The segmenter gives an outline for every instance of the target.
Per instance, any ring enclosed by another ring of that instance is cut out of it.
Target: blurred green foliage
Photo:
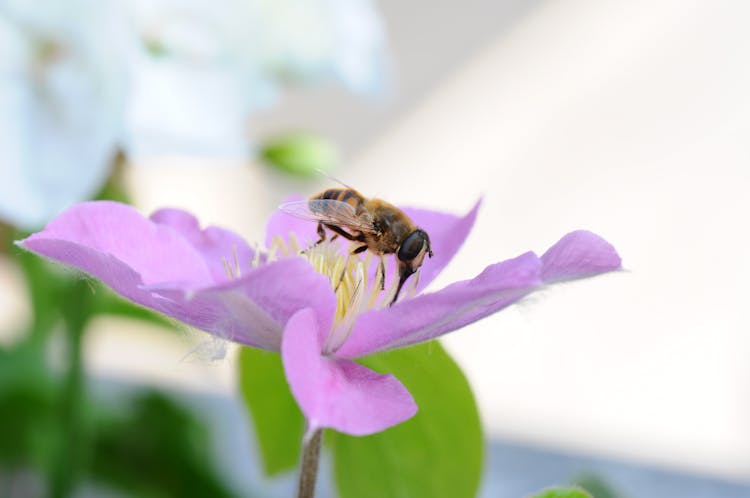
[[[618,492],[608,483],[601,477],[594,473],[586,472],[578,475],[571,480],[572,484],[576,486],[584,489],[594,498],[622,498],[622,495]]]
[[[94,482],[105,488],[116,489],[126,496],[156,498],[183,497],[231,497],[236,495],[224,485],[213,465],[208,430],[203,422],[164,393],[151,390],[137,393],[128,400],[119,400],[117,409],[103,409],[104,403],[91,400],[81,408],[87,436],[85,440],[75,439],[71,443],[84,453],[77,477]],[[12,386],[2,377],[0,397],[0,465],[6,475],[35,469],[41,475],[47,475],[57,467],[56,459],[61,451],[68,456],[71,449],[65,443],[69,436],[61,431],[59,390],[50,379],[29,381]],[[6,369],[10,362],[23,361],[25,354],[14,358],[6,350],[0,354],[0,364]],[[0,495],[6,497],[26,497],[25,489],[18,489],[13,496],[0,489]],[[54,493],[52,485],[48,485],[50,494]]]
[[[279,354],[244,346],[239,353],[239,377],[242,395],[251,415],[265,473],[270,476],[295,468],[299,462],[304,425],[304,418],[286,382]]]
[[[94,428],[91,459],[87,469],[91,477],[135,496],[154,498],[183,497],[208,497],[223,498],[234,496],[222,483],[214,470],[207,428],[193,415],[167,396],[156,391],[146,391],[135,396],[125,408],[112,413],[98,415]]]
[[[583,489],[576,487],[557,487],[555,488],[548,488],[538,493],[531,496],[530,498],[594,498]]]
[[[315,134],[307,132],[294,132],[275,137],[267,141],[261,148],[259,155],[261,159],[271,166],[290,175],[308,178],[323,173],[331,172],[339,161],[337,149],[331,142]]]
[[[4,468],[12,470],[30,467],[46,472],[53,466],[51,455],[60,438],[56,420],[59,383],[45,369],[39,368],[41,361],[37,350],[24,346],[8,350],[0,349],[0,463]]]

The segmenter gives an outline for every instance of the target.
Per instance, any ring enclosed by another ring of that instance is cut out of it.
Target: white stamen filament
[[[241,277],[241,270],[238,258],[238,255],[236,245],[232,245],[232,250],[234,263],[234,267],[236,271],[236,276],[237,278]]]
[[[230,280],[241,277],[241,268],[238,256],[236,245],[232,245],[232,256],[233,260],[231,263],[227,258],[222,257],[222,263],[224,271],[227,276]]]

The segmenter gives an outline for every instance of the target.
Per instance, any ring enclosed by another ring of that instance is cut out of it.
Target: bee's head
[[[398,249],[397,256],[401,265],[406,266],[410,274],[415,272],[422,264],[425,255],[432,257],[433,255],[428,234],[423,230],[418,228],[406,237]]]
[[[416,272],[422,265],[425,255],[432,257],[433,255],[428,234],[423,230],[418,228],[408,235],[399,247],[397,253],[399,273],[399,281],[396,293],[391,304],[396,301],[403,285],[407,278]]]

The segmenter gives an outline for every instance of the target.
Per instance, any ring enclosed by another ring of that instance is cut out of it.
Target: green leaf
[[[268,141],[262,148],[260,153],[261,158],[277,169],[296,176],[310,177],[322,172],[330,171],[338,162],[338,154],[336,149],[328,140],[311,133],[297,132],[283,135]]]
[[[582,489],[577,487],[557,487],[553,488],[547,488],[529,498],[592,498],[591,495]]]
[[[594,498],[618,498],[622,496],[619,492],[615,490],[612,486],[601,477],[595,474],[588,472],[579,475],[570,481],[574,485],[584,489]]]
[[[281,359],[279,354],[248,347],[243,347],[240,352],[239,363],[241,391],[245,402],[251,414],[266,475],[274,475],[297,466],[300,456],[300,450],[304,427],[304,417],[292,395],[285,378]]]
[[[481,477],[483,453],[483,438],[475,400],[466,379],[458,366],[436,341],[425,344],[380,354],[366,358],[361,362],[381,373],[390,372],[406,386],[414,397],[419,407],[417,415],[408,421],[385,431],[368,437],[353,437],[337,433],[329,434],[334,458],[334,474],[341,498],[394,497],[462,498],[475,496]]]

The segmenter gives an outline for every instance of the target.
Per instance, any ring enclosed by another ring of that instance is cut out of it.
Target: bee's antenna
[[[321,169],[320,170],[319,168],[315,170],[318,174],[326,178],[347,188],[352,190],[356,190],[354,188],[337,178],[330,175]]]

